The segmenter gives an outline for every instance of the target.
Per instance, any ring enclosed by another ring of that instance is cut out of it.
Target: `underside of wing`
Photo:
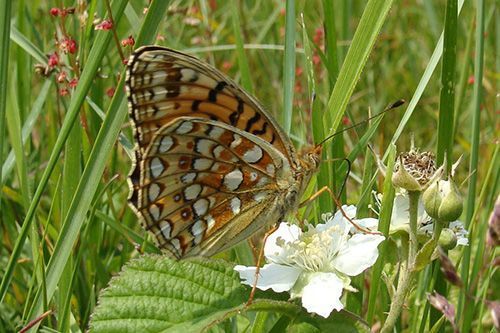
[[[253,97],[248,94],[229,78],[211,66],[191,56],[166,48],[154,46],[147,46],[136,50],[129,60],[126,83],[129,99],[130,115],[133,121],[136,139],[139,145],[138,154],[142,155],[148,147],[157,130],[178,117],[185,116],[197,117],[220,121],[244,131],[257,135],[283,153],[293,164],[296,160],[295,151],[289,140],[277,124]]]
[[[145,228],[153,234],[157,241],[159,247],[166,250],[177,258],[181,258],[200,254],[211,255],[248,237],[267,222],[274,223],[283,212],[280,206],[280,192],[276,179],[284,177],[283,170],[290,170],[287,158],[272,145],[253,135],[218,121],[200,118],[181,117],[172,121],[158,130],[149,143],[130,176],[131,194],[129,201],[133,208],[140,217]]]

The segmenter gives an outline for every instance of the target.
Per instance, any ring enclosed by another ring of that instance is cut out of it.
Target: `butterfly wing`
[[[148,46],[137,49],[129,60],[127,76],[127,87],[129,94],[130,115],[134,123],[136,139],[139,145],[139,154],[144,153],[156,131],[165,124],[181,116],[188,116],[206,118],[223,122],[239,129],[256,135],[270,143],[279,150],[293,163],[297,160],[294,148],[287,136],[272,117],[264,109],[257,100],[248,94],[229,78],[213,67],[191,56],[167,48],[156,46]]]
[[[267,223],[275,222],[284,215],[283,184],[292,177],[291,170],[298,167],[296,153],[290,141],[277,124],[255,99],[242,90],[238,85],[214,68],[193,57],[163,47],[149,46],[138,49],[129,59],[126,83],[129,99],[129,108],[137,144],[136,161],[129,178],[131,189],[130,203],[148,231],[154,235],[160,248],[165,249],[177,258],[198,255],[211,255],[231,246],[248,237]]]
[[[211,255],[231,246],[248,237],[268,222],[275,222],[284,212],[280,209],[278,179],[289,176],[279,170],[289,170],[288,162],[285,156],[266,141],[256,136],[220,122],[201,118],[179,117],[159,129],[152,139],[138,164],[140,172],[139,178],[131,177],[133,191],[130,201],[134,209],[141,218],[145,228],[154,235],[160,248],[165,249],[175,257],[179,258],[197,255]]]

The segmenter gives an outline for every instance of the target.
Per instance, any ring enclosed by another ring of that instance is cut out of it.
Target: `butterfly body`
[[[147,230],[154,235],[159,247],[176,258],[200,255],[209,256],[228,248],[249,237],[263,227],[281,221],[288,213],[297,209],[300,198],[319,164],[321,152],[321,146],[312,147],[297,154],[289,139],[276,122],[253,97],[244,92],[238,85],[212,67],[192,57],[170,49],[150,46],[137,49],[128,61],[127,86],[130,114],[137,144],[135,163],[129,176],[131,192],[129,203]]]

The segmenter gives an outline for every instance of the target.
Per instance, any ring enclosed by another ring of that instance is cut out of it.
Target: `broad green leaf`
[[[223,261],[198,258],[190,260],[174,261],[165,257],[154,255],[147,255],[131,261],[100,295],[99,302],[90,325],[90,332],[155,332],[172,331],[197,332],[225,318],[228,313],[234,311],[248,300],[248,289],[240,284],[238,274],[233,270],[233,266]]]

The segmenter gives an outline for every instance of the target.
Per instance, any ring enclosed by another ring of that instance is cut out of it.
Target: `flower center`
[[[282,258],[282,264],[297,266],[304,270],[317,272],[320,271],[332,271],[332,265],[331,264],[341,245],[343,240],[345,241],[342,229],[337,225],[329,228],[321,232],[319,232],[312,228],[307,232],[301,235],[299,239],[289,243],[283,244],[284,251],[289,254],[286,258]]]

